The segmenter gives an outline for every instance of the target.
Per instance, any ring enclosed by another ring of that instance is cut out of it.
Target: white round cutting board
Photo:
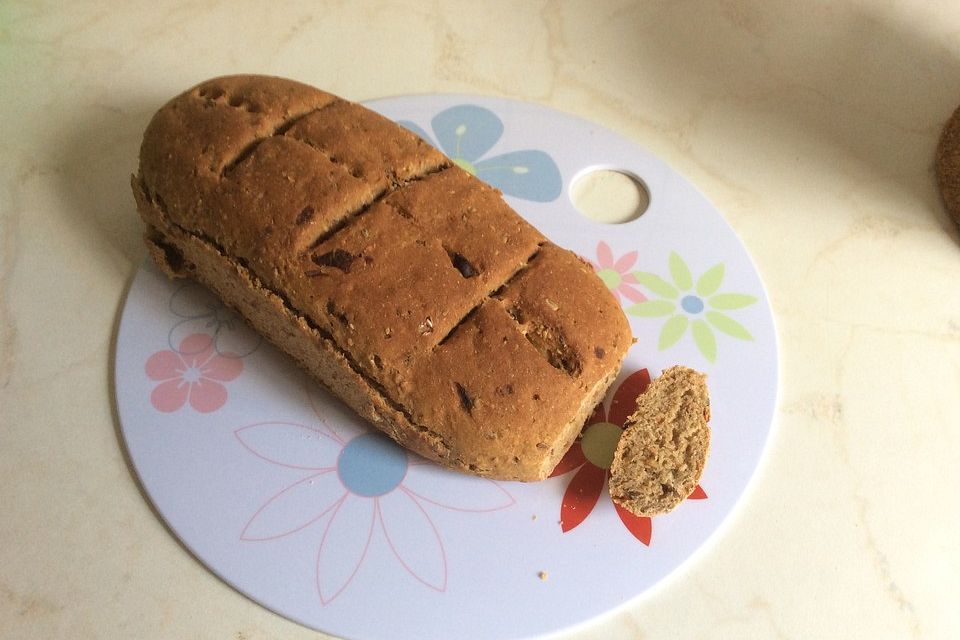
[[[495,482],[451,472],[409,454],[375,433],[197,284],[171,282],[146,263],[132,282],[116,341],[116,398],[126,446],[146,492],[171,529],[200,560],[226,582],[268,608],[308,626],[349,639],[529,638],[568,628],[625,605],[674,571],[714,534],[743,493],[764,451],[776,399],[778,365],[774,325],[764,288],[746,251],[716,209],[692,186],[650,153],[592,123],[536,105],[494,98],[462,95],[425,95],[378,100],[367,105],[415,130],[464,166],[501,189],[512,206],[553,241],[587,258],[621,301],[637,340],[608,396],[552,478],[538,483]],[[712,451],[698,489],[673,512],[652,520],[619,513],[606,494],[606,456],[637,393],[649,378],[678,363],[707,372],[712,402]],[[616,169],[640,179],[651,196],[648,210],[635,221],[616,225],[597,223],[577,213],[568,195],[573,179],[596,167]]]

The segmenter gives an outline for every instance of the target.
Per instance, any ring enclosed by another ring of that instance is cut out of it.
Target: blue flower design
[[[432,119],[431,126],[441,149],[460,167],[511,196],[539,202],[549,202],[556,199],[562,191],[562,180],[558,167],[548,154],[540,150],[520,150],[482,159],[498,141],[504,132],[504,125],[498,116],[488,109],[474,105],[460,105],[443,110]],[[433,138],[411,121],[399,121],[400,124],[432,144]]]

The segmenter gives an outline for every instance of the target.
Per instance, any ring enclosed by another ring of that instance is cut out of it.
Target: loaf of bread
[[[633,337],[619,305],[584,260],[548,241],[506,204],[500,195],[411,132],[361,106],[300,83],[264,76],[229,76],[206,81],[168,102],[153,118],[143,136],[139,172],[131,181],[152,257],[171,277],[195,277],[359,414],[405,447],[447,466],[493,479],[537,480],[549,475],[617,374]]]
[[[945,208],[959,226],[960,224],[960,107],[958,107],[947,121],[943,127],[936,152],[935,163],[938,185]]]
[[[637,410],[628,418],[614,454],[608,490],[614,502],[636,515],[652,516],[669,512],[690,495],[697,486],[704,469],[710,446],[710,404],[705,375],[687,367],[675,366],[664,371],[637,399]]]

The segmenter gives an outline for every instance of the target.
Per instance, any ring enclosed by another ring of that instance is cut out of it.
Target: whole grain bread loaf
[[[947,211],[956,223],[960,226],[960,107],[958,107],[947,121],[942,129],[936,153],[935,164],[938,185],[943,202]]]
[[[205,81],[163,105],[147,127],[132,185],[152,257],[170,276],[195,278],[209,287],[264,335],[367,420],[409,449],[450,467],[493,478],[535,480],[548,476],[616,375],[633,338],[620,306],[585,261],[548,241],[505,203],[500,194],[407,130],[361,106],[295,81],[261,76],[230,76]]]
[[[637,410],[628,418],[614,454],[608,490],[614,502],[636,515],[651,516],[669,512],[690,495],[696,487],[704,470],[710,443],[710,404],[705,375],[687,367],[675,366],[664,371],[637,399]]]

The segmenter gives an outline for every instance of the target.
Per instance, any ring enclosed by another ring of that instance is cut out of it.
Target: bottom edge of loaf
[[[406,448],[442,465],[471,474],[501,480],[537,481],[547,477],[579,434],[584,424],[615,378],[619,367],[597,382],[584,399],[578,412],[566,427],[547,455],[526,465],[494,465],[483,459],[471,460],[456,451],[436,432],[411,420],[408,413],[389,399],[349,361],[332,339],[295,311],[279,296],[262,285],[254,274],[236,261],[224,255],[215,245],[169,222],[164,212],[150,202],[135,177],[134,188],[140,213],[148,226],[145,238],[151,257],[168,276],[192,278],[211,289],[228,306],[235,310],[259,333],[296,361],[309,375],[327,388],[364,419]]]

